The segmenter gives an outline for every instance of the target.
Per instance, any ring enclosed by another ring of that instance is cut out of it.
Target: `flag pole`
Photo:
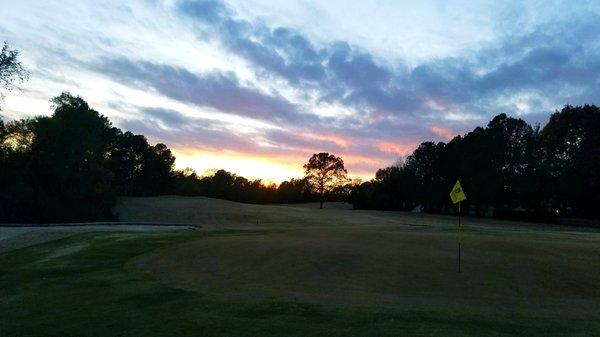
[[[455,184],[450,193],[450,199],[455,206],[457,204],[458,227],[458,273],[462,272],[461,271],[461,250],[462,246],[461,227],[461,202],[466,200],[466,196],[458,179]]]
[[[459,232],[460,234],[461,222],[461,200],[458,204],[458,222]]]
[[[461,273],[461,203],[459,200],[458,205],[458,230],[459,234],[458,251],[458,273]]]

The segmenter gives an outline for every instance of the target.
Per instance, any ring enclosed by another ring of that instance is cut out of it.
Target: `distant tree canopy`
[[[419,205],[428,211],[445,212],[450,211],[448,193],[456,180],[460,179],[468,198],[465,205],[472,213],[480,215],[511,216],[534,218],[546,218],[553,216],[599,217],[600,191],[600,109],[595,106],[586,105],[577,107],[567,106],[552,115],[548,124],[542,129],[530,127],[525,121],[501,114],[493,118],[485,128],[478,127],[464,136],[457,136],[448,143],[423,142],[406,160],[404,164],[378,170],[374,179],[361,185],[353,190],[352,199],[356,208],[409,210]]]
[[[265,184],[260,180],[250,180],[224,170],[217,170],[214,174],[205,176],[198,176],[193,170],[188,168],[181,171],[176,171],[171,190],[173,194],[189,196],[204,196],[240,202],[261,204],[268,203],[288,203],[309,202],[317,200],[317,196],[312,191],[309,182],[304,178],[300,179],[296,178],[282,182],[278,187],[274,184]],[[349,191],[344,195],[339,194],[331,196],[336,200],[348,200],[350,195]]]
[[[320,209],[323,209],[323,203],[327,194],[333,191],[333,189],[342,185],[346,182],[346,178],[347,170],[345,169],[343,160],[339,157],[328,153],[317,153],[319,154],[314,154],[304,166],[305,172],[305,178],[309,183],[314,193],[318,194],[320,203]]]
[[[277,188],[274,184],[268,185],[263,184],[261,180],[251,180],[244,178],[223,170],[218,170],[212,175],[199,177],[192,169],[186,169],[176,173],[176,180],[172,190],[174,194],[190,196],[205,196],[240,202],[255,203],[268,203],[279,202],[277,194]]]

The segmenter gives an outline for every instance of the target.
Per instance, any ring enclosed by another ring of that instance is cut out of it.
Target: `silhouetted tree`
[[[545,172],[544,193],[547,197],[547,205],[566,214],[572,214],[582,216],[599,216],[600,194],[600,131],[600,108],[588,105],[576,107],[566,105],[560,112],[555,112],[551,117],[549,123],[541,130],[541,143],[544,149],[543,171]]]
[[[328,200],[332,201],[336,201],[349,202],[351,201],[352,192],[354,188],[362,183],[360,179],[351,180],[347,179],[336,186],[333,187],[328,195]]]
[[[312,201],[312,192],[310,184],[306,178],[298,179],[294,178],[290,180],[282,182],[279,186],[277,191],[278,195],[278,201],[285,203],[292,203],[301,202]]]
[[[137,136],[129,132],[124,133],[111,125],[108,119],[89,107],[82,98],[64,93],[52,100],[54,111],[52,116],[0,123],[0,186],[3,192],[0,196],[0,221],[25,222],[54,222],[103,220],[113,218],[111,211],[116,195],[155,195],[169,192],[174,179],[173,167],[175,159],[165,144],[149,145],[144,136]]]
[[[31,143],[33,139],[33,134],[30,128],[31,120],[23,120],[21,121],[12,121],[5,124],[4,122],[0,123],[0,191],[0,221],[12,221],[19,220],[22,216],[28,212],[34,212],[30,206],[33,202],[35,195],[31,178],[29,161]]]
[[[170,150],[163,144],[158,144],[154,146],[149,145],[146,138],[142,135],[136,135],[128,131],[123,134],[119,131],[116,136],[113,146],[110,152],[109,161],[111,169],[115,176],[114,181],[120,195],[141,196],[148,196],[166,193],[171,186],[175,175],[173,171],[175,159]]]
[[[4,42],[3,46],[0,52],[0,86],[9,91],[15,88],[15,83],[25,81],[28,77],[28,73],[22,65],[19,59],[19,51],[10,48],[7,42]],[[0,93],[0,104],[4,94]]]
[[[446,143],[423,142],[411,155],[407,157],[404,166],[405,173],[413,178],[416,184],[421,187],[412,191],[413,200],[429,209],[433,209],[439,206],[445,193],[443,193],[447,184],[443,174],[442,162],[441,162]]]
[[[347,171],[344,167],[344,161],[340,158],[328,153],[317,153],[319,154],[314,154],[304,166],[306,179],[311,185],[314,191],[319,195],[320,209],[322,209],[325,196],[325,194],[329,192],[334,188],[345,182]]]
[[[375,179],[355,187],[352,192],[352,198],[355,208],[407,210],[417,205],[422,205],[426,211],[447,212],[451,209],[447,194],[455,180],[460,179],[469,197],[464,203],[465,208],[476,214],[514,217],[545,218],[558,215],[567,216],[600,217],[600,159],[600,111],[598,107],[585,105],[581,107],[566,106],[552,115],[548,124],[540,131],[539,127],[532,127],[522,120],[502,114],[495,116],[485,128],[479,127],[463,136],[457,136],[448,143],[423,142],[401,165],[378,170]]]
[[[52,117],[38,117],[31,122],[31,129],[34,134],[29,161],[38,207],[37,211],[41,218],[47,221],[78,221],[111,218],[111,209],[116,195],[112,181],[113,175],[108,166],[107,157],[111,150],[117,129],[112,127],[108,119],[89,107],[82,98],[65,93],[52,99],[54,110]]]

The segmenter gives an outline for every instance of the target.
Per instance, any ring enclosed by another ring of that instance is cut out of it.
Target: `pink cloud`
[[[399,143],[384,141],[379,141],[375,145],[381,152],[388,153],[398,154],[403,156],[410,154],[414,150],[415,146],[414,144],[407,144]]]
[[[454,131],[448,128],[436,125],[433,125],[429,127],[431,131],[438,136],[447,140],[451,140],[456,134]]]

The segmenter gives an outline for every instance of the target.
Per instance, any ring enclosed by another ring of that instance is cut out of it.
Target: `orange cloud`
[[[455,134],[456,133],[452,130],[448,128],[436,125],[429,126],[431,131],[438,136],[447,140],[454,138]]]

